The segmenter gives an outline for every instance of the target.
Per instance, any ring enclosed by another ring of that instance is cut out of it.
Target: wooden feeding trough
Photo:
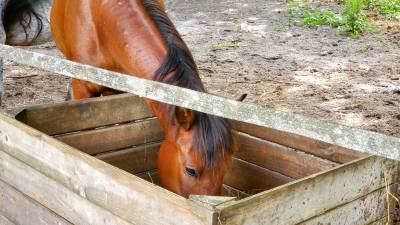
[[[386,220],[394,222],[398,214],[394,200],[399,193],[400,162],[389,159],[400,160],[400,139],[317,120],[218,97],[156,82],[141,79],[7,46],[0,45],[0,56],[16,62],[143,96],[154,100],[195,110],[251,123],[232,122],[240,148],[236,154],[233,169],[225,178],[224,193],[227,197],[195,196],[186,199],[159,187],[155,162],[158,147],[164,136],[156,120],[139,97],[124,95],[51,105],[30,107],[8,117],[0,112],[0,224],[207,224],[384,224]],[[367,156],[339,146],[350,148],[386,157]]]
[[[240,147],[235,156],[234,166],[225,179],[223,193],[226,197],[193,196],[185,199],[157,186],[159,182],[156,166],[157,151],[164,136],[160,126],[141,98],[132,95],[125,94],[116,96],[29,107],[15,114],[17,121],[0,115],[0,220],[1,224],[200,224],[384,224],[389,214],[392,222],[396,216],[394,198],[388,197],[388,193],[399,194],[400,162],[364,154],[301,136],[245,123],[232,121],[234,131]]]

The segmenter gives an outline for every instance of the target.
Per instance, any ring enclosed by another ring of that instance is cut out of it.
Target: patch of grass
[[[308,10],[304,12],[303,19],[303,24],[309,26],[314,26],[325,25],[326,23],[325,17],[321,16],[325,13],[323,11],[315,10]]]
[[[231,42],[225,42],[223,43],[219,43],[215,45],[213,45],[213,49],[218,50],[225,50],[234,49],[239,47],[237,43]]]
[[[301,18],[306,10],[308,9],[308,4],[302,0],[289,0],[287,7],[283,10],[283,13],[293,18]]]
[[[379,13],[379,14],[384,15],[390,20],[400,21],[400,0],[368,0],[368,8]]]
[[[344,19],[344,23],[343,27],[345,32],[350,35],[355,36],[359,36],[363,34],[366,30],[370,30],[372,29],[372,25],[371,24],[366,16],[363,11],[366,5],[364,1],[365,0],[345,0],[345,8],[343,13]]]
[[[291,1],[285,11],[289,16],[300,19],[300,24],[307,26],[316,26],[327,25],[333,28],[338,28],[343,31],[343,33],[353,37],[357,37],[363,34],[366,30],[374,31],[375,27],[370,23],[367,17],[364,13],[364,8],[366,7],[365,0],[344,0],[344,10],[340,13],[336,13],[330,10],[310,9],[308,5],[298,1]],[[400,0],[386,0],[389,1],[400,1]]]
[[[330,26],[335,28],[340,26],[344,24],[343,18],[342,16],[333,12],[329,10],[307,10],[305,11],[304,12],[303,18],[302,20],[304,25],[309,26],[329,25]]]

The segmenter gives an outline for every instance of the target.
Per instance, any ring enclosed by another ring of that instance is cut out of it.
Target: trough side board
[[[9,222],[13,224],[24,225],[41,224],[56,225],[71,225],[71,223],[67,221],[36,201],[22,193],[17,190],[8,184],[1,180],[0,181],[0,215],[3,215]],[[0,225],[6,225],[7,223],[0,219]],[[19,179],[19,177],[15,176],[14,179]]]
[[[154,117],[153,113],[144,102],[143,98],[130,94],[122,94],[118,95],[98,98],[93,98],[76,101],[70,101],[53,104],[46,104],[33,106],[19,110],[20,112],[14,117],[18,120],[36,129],[49,135],[53,135],[89,129],[118,123],[124,123],[145,118]]]
[[[390,209],[393,209],[394,205],[395,201],[391,198],[388,200],[387,198],[386,188],[382,188],[380,189],[360,198],[353,201],[349,203],[330,210],[307,221],[300,223],[302,225],[318,225],[322,224],[339,225],[364,225],[372,223],[381,218],[387,216],[387,200],[390,205]],[[391,214],[391,219],[395,216]],[[393,210],[389,210],[392,212],[393,214]],[[392,188],[394,187],[392,184]]]
[[[356,204],[364,198],[372,204],[381,199],[377,197],[382,189],[382,172],[387,171],[391,184],[396,180],[395,176],[399,173],[399,165],[391,161],[375,157],[369,157],[353,162],[349,162],[365,154],[360,153],[315,140],[296,135],[254,125],[244,124],[240,125],[233,121],[234,127],[238,132],[243,143],[235,161],[236,167],[243,171],[247,168],[255,169],[259,168],[260,174],[274,174],[278,170],[276,183],[271,186],[260,183],[264,189],[278,187],[238,201],[231,201],[205,210],[201,205],[193,201],[187,201],[180,198],[162,196],[177,204],[183,204],[189,215],[199,219],[198,223],[215,224],[250,224],[255,223],[280,224],[294,224],[298,223],[313,224],[316,218],[329,220],[329,216],[335,215],[338,211]],[[104,148],[96,144],[108,135],[121,129],[120,133],[128,133],[135,132],[134,127],[155,119],[142,119],[154,116],[151,112],[147,111],[144,101],[140,99],[135,102],[140,105],[139,109],[146,113],[130,116],[121,116],[123,121],[115,122],[122,119],[105,118],[100,125],[92,124],[74,125],[84,130],[65,129],[66,134],[53,130],[57,138],[77,147],[115,166],[132,173],[140,173],[140,177],[152,181],[159,182],[154,163],[141,162],[138,167],[130,165],[123,161],[121,157],[133,157],[144,154],[154,160],[158,143],[163,137],[156,132],[162,131],[160,126],[151,126],[154,130],[144,136],[155,134],[156,139],[141,141],[144,137],[139,138],[134,142],[124,141],[119,146],[117,142]],[[120,198],[113,196],[112,202],[105,198],[103,190],[87,189],[81,190],[79,181],[71,181],[70,175],[58,174],[46,169],[45,174],[56,180],[60,179],[62,183],[75,192],[86,197],[102,207],[107,204],[116,205]],[[35,168],[41,168],[44,163],[50,169],[53,165],[39,159],[31,159],[28,152],[18,150],[14,157],[25,162]],[[122,95],[97,99],[91,99],[88,107],[97,108],[97,101],[104,105],[109,105],[108,101],[119,99],[120,105],[124,98],[131,99],[132,95]],[[235,188],[246,183],[231,179],[225,186],[224,191],[233,191],[244,197],[248,195]],[[135,219],[119,208],[110,210],[130,222],[145,221],[145,225],[152,223],[145,218]],[[35,114],[41,110],[51,112],[51,116],[57,110],[48,110],[44,107],[34,107],[22,112]],[[275,158],[289,167],[280,168],[270,167],[272,162],[264,162]],[[315,191],[321,195],[331,192],[332,187],[338,188],[331,197],[324,196],[320,199],[316,199],[311,190]],[[78,103],[70,104],[72,112],[79,107],[84,108],[84,101]],[[366,221],[372,222],[381,211],[373,211]],[[262,159],[257,151],[266,151],[272,159]],[[304,170],[293,170],[292,164],[299,166],[303,163],[308,165]],[[327,170],[334,167],[343,162],[347,163],[339,168],[313,175],[316,172]],[[91,114],[96,115],[98,111],[90,111],[81,110],[81,114],[87,117]],[[356,185],[352,185],[350,181],[356,182],[362,178],[357,178],[358,174],[367,179],[360,181],[357,191]],[[40,129],[47,130],[46,126],[50,126],[52,121],[45,117],[36,117],[40,120],[49,120],[48,124]],[[142,148],[155,145],[149,154],[145,153]],[[150,192],[159,190],[163,190],[168,195],[172,194],[160,188],[149,188]],[[287,153],[287,157],[280,158],[279,152]],[[361,211],[357,211],[357,215],[347,218],[355,220]],[[366,168],[372,169],[371,174],[367,175]],[[87,144],[80,144],[85,140],[92,140]],[[284,217],[289,213],[294,212],[292,217]],[[307,177],[298,181],[293,181],[292,177],[298,179]],[[122,123],[118,126],[113,126],[112,123]],[[56,106],[61,109],[65,103]],[[80,160],[79,154],[72,154]],[[148,182],[143,185],[155,186]],[[328,180],[328,184],[320,183]],[[309,154],[304,154],[298,151],[303,151]],[[346,186],[340,186],[342,181]],[[278,186],[285,183],[290,183],[283,186]],[[127,136],[123,140],[131,139]],[[234,188],[228,186],[234,184]],[[285,212],[284,206],[288,207]]]
[[[0,179],[12,186],[16,189],[43,205],[74,224],[113,225],[129,225],[129,223],[88,201],[86,199],[54,181],[48,178],[39,172],[25,164],[10,156],[6,153],[0,150]],[[4,149],[2,145],[0,149]]]
[[[314,174],[318,172],[327,170],[337,166],[338,164],[302,152],[274,143],[255,137],[243,133],[235,132],[239,144],[240,142],[239,150],[235,155],[236,157],[246,161],[283,174],[294,179],[299,179]]]
[[[294,134],[273,129],[252,124],[244,123],[245,122],[232,121],[233,128],[239,131],[262,139],[285,146],[305,152],[334,162],[341,163],[346,163],[359,158],[367,156],[367,154],[358,152],[353,150],[326,143],[321,141]]]
[[[212,224],[214,212],[191,202],[175,194],[116,168],[108,164],[81,152],[7,116],[0,114],[0,149],[33,168],[33,171],[39,172],[61,184],[90,202],[133,224],[152,224],[156,223],[179,224]]]
[[[302,222],[338,206],[352,201],[384,187],[385,183],[384,178],[384,174],[388,177],[388,181],[391,185],[396,181],[399,171],[399,162],[373,156],[370,156],[354,162],[348,163],[326,172],[319,173],[274,189],[260,193],[244,199],[235,202],[231,202],[217,207],[221,212],[220,217],[224,224],[273,224],[277,225],[292,224],[296,224]]]
[[[96,129],[57,136],[55,138],[71,146],[91,155],[102,153],[117,149],[122,149],[143,144],[160,141],[164,139],[164,133],[157,119],[155,117],[150,119],[137,121],[117,126],[112,126],[100,129]]]

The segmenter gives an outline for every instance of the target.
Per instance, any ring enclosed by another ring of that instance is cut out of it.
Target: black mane
[[[155,23],[157,27],[168,47],[168,52],[167,57],[155,74],[155,80],[161,82],[205,93],[205,89],[200,79],[198,71],[192,55],[173,24],[167,15],[156,0],[142,0],[142,3],[148,13]],[[224,157],[225,153],[231,154],[233,150],[233,141],[230,126],[227,120],[219,117],[195,111],[195,120],[194,127],[195,131],[194,146],[199,152],[205,161],[206,168],[215,168],[218,162]],[[169,120],[173,120],[177,106],[168,105]],[[174,72],[173,76],[166,76],[172,72]]]

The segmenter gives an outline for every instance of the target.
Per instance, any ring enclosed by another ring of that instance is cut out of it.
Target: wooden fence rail
[[[254,124],[300,135],[347,148],[353,149],[357,151],[382,156],[391,159],[400,160],[400,139],[398,138],[377,133],[349,127],[308,117],[259,106],[252,104],[243,103],[209,94],[169,85],[122,74],[58,58],[5,45],[0,45],[0,57],[22,64],[27,65],[73,78],[84,80],[158,101],[187,108],[198,111],[240,121]]]

